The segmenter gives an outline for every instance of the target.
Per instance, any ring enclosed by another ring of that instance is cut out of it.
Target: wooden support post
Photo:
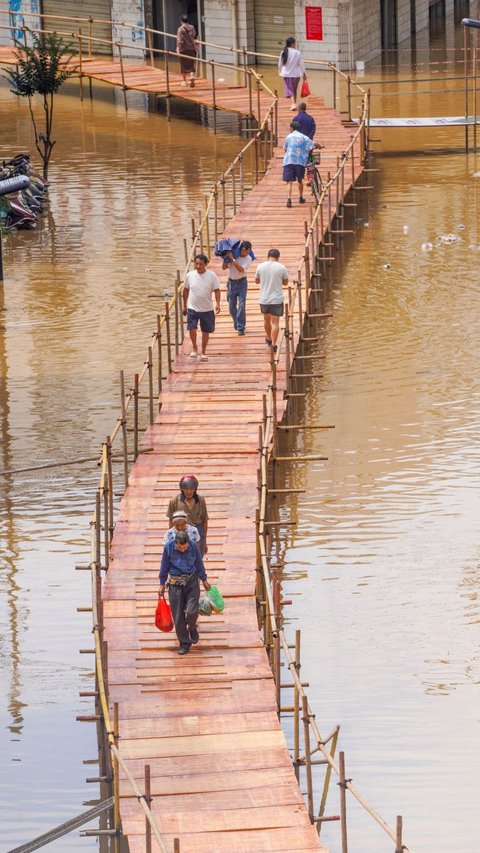
[[[256,78],[256,86],[257,114],[257,119],[258,125],[256,126],[260,127],[261,123],[261,113],[260,90],[260,80]]]
[[[120,853],[120,834],[121,830],[120,815],[119,777],[119,763],[116,755],[114,755],[113,762],[114,788],[114,828],[116,833],[114,842],[115,846],[115,853]],[[118,747],[118,741],[119,709],[118,702],[114,703],[113,733],[115,745]]]
[[[222,194],[222,231],[224,231],[226,227],[226,181],[222,178],[220,182],[221,186]]]
[[[240,198],[242,202],[244,198],[244,169],[243,156],[242,152],[239,156],[239,171],[240,193]]]
[[[281,702],[281,678],[280,641],[279,630],[274,638],[273,673],[275,682],[277,709],[280,714]],[[277,573],[277,568],[272,569],[272,576],[273,598],[276,624],[279,628],[280,620],[280,585]]]
[[[149,399],[149,419],[150,425],[153,425],[154,421],[153,379],[153,355],[152,346],[148,346],[148,377]]]
[[[178,290],[179,282],[179,277],[175,280],[174,291],[174,342],[175,356],[178,356],[179,350],[179,324],[181,313],[179,309],[179,294]],[[202,251],[203,253],[203,246]],[[178,276],[178,270],[177,273]]]
[[[346,810],[346,790],[345,767],[344,751],[339,751],[339,780],[338,784],[340,788],[340,807],[341,829],[342,853],[348,853],[347,833]]]
[[[259,180],[259,155],[258,146],[259,142],[258,137],[258,133],[256,133],[254,137],[254,147],[255,169],[255,184],[258,184]]]
[[[299,782],[300,774],[299,758],[300,750],[300,730],[299,707],[299,691],[296,682],[294,684],[294,715],[293,719],[294,739],[294,766],[297,782]],[[300,670],[301,666],[300,661],[301,634],[300,630],[295,630],[295,669],[298,676],[300,676]]]
[[[146,31],[146,35],[147,49],[149,53],[150,59],[150,65],[154,68],[155,62],[153,47],[153,38],[151,29],[147,28]]]
[[[273,352],[271,352],[271,356],[272,360],[271,364],[272,376],[272,441],[273,439],[272,448],[272,456],[274,461],[278,453],[278,443],[277,420],[277,364]]]
[[[83,65],[82,56],[83,52],[82,47],[82,31],[79,27],[77,35],[78,43],[79,70],[80,96],[80,100],[83,101]],[[23,26],[24,41],[26,45],[26,29]]]
[[[350,75],[348,75],[347,82],[347,90],[348,112],[348,121],[350,124],[352,120],[351,93],[351,79]]]
[[[335,111],[336,107],[336,102],[337,98],[336,89],[336,67],[334,64],[332,68],[333,78],[333,82],[332,80],[333,86],[332,85],[333,91],[332,96],[333,98],[333,108]]]
[[[125,388],[124,370],[120,371],[121,412],[121,419],[123,443],[124,476],[125,491],[128,485],[129,476],[128,467],[128,439],[127,432],[126,411]]]
[[[218,183],[214,189],[214,242],[218,242]]]
[[[118,49],[120,64],[122,83],[122,87],[124,98],[124,103],[125,111],[128,111],[127,94],[127,88],[125,82],[124,68],[123,63],[122,44],[119,42],[117,42],[116,45]]]
[[[167,349],[167,353],[168,373],[170,374],[172,370],[171,336],[170,315],[170,294],[168,290],[164,290],[165,308],[166,331]]]
[[[274,146],[278,145],[278,94],[276,89],[274,93],[275,95],[275,120],[274,141]]]
[[[215,64],[213,60],[210,60],[211,71],[212,77],[212,97],[213,105],[212,103],[213,111],[213,120],[214,134],[215,136],[217,131],[216,108],[216,95],[215,72]]]
[[[233,211],[233,215],[235,216],[237,212],[236,188],[236,186],[235,166],[234,166],[231,173],[232,187],[232,195]]]
[[[308,812],[311,823],[313,824],[314,820],[313,791],[313,787],[311,763],[310,732],[310,717],[308,707],[308,701],[306,696],[302,696],[302,708],[303,714],[302,718],[304,727],[304,742],[305,764],[306,771],[307,793]]]
[[[211,244],[210,239],[210,223],[208,209],[208,200],[207,196],[204,197],[205,207],[205,218],[206,236],[207,250],[207,254],[210,255]],[[180,278],[179,273],[178,274],[178,278]]]
[[[101,564],[101,498],[100,491],[97,489],[96,496],[96,503],[95,526],[95,560],[97,571],[97,585],[100,575],[99,571]]]
[[[288,390],[288,384],[291,364],[290,333],[290,311],[289,306],[287,301],[285,304],[285,367],[287,386]]]
[[[146,803],[149,807],[152,800],[151,795],[151,784],[150,765],[146,763],[144,770],[144,781],[145,793],[144,797]],[[145,853],[152,853],[151,834],[151,826],[147,816],[145,819]]]
[[[104,473],[103,490],[103,529],[104,551],[104,565],[106,570],[108,570],[109,564],[109,531],[108,527],[109,511],[109,495],[108,472],[108,468]]]
[[[324,817],[328,793],[332,770],[331,764],[328,764],[325,775],[323,789],[319,807],[318,816],[320,818]],[[339,734],[339,729],[338,725],[334,734],[333,734],[330,752],[332,759],[334,758]],[[321,829],[321,821],[317,826],[319,834]]]
[[[198,211],[199,225],[200,250],[201,253],[204,253],[203,232],[202,219],[203,219],[201,211]]]
[[[253,117],[253,108],[252,87],[252,76],[251,72],[249,72],[248,77],[248,85],[249,107],[249,114],[252,119]]]
[[[134,421],[133,425],[134,439],[134,461],[136,461],[138,454],[139,432],[139,374],[135,372],[134,377],[133,402],[134,406]]]
[[[181,853],[180,848],[180,841],[178,838],[174,838],[173,841],[174,846],[173,849],[173,853]]]
[[[396,844],[395,853],[403,853],[404,849],[402,840],[403,826],[402,816],[396,816]]]
[[[157,379],[158,383],[158,395],[160,399],[162,391],[162,380],[163,382],[162,371],[163,367],[162,363],[163,359],[162,346],[162,329],[161,316],[157,314],[157,332],[156,336],[157,340],[158,368],[158,375]],[[159,398],[159,411],[161,407],[161,403]]]
[[[107,436],[106,442],[107,450],[107,464],[108,486],[109,503],[108,510],[108,521],[109,541],[111,542],[114,530],[114,498],[113,477],[112,454],[112,448],[111,437]]]

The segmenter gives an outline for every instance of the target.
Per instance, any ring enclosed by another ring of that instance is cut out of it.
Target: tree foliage
[[[11,83],[13,94],[27,98],[35,137],[36,147],[43,161],[43,175],[47,180],[50,158],[55,142],[52,138],[54,96],[66,80],[77,73],[77,67],[73,60],[71,43],[67,43],[56,33],[37,33],[25,28],[25,44],[15,39],[15,51],[16,67],[6,70],[5,74]],[[42,98],[44,113],[44,129],[40,130],[34,112],[32,99],[37,95]]]

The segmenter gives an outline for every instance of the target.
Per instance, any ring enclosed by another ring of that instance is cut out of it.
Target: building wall
[[[8,4],[3,4],[0,8],[0,45],[12,45],[14,39],[23,40],[23,35],[21,30],[22,22],[22,16],[25,15],[25,25],[33,29],[40,29],[40,0],[9,0]],[[9,15],[9,10],[13,13],[14,17],[13,19],[14,27],[11,29],[12,19]],[[7,26],[9,29],[2,29]]]
[[[204,0],[204,41],[217,45],[233,46],[233,31],[232,4],[231,0]],[[254,0],[238,0],[237,5],[238,47],[253,51],[255,50],[254,16]],[[233,53],[219,48],[208,47],[206,53],[208,59],[233,65]]]
[[[111,10],[112,20],[128,24],[128,27],[121,27],[112,22],[112,39],[122,43],[122,55],[143,60],[144,53],[137,48],[144,48],[146,44],[145,32],[139,28],[146,26],[143,0],[112,0]],[[118,55],[118,49],[114,50],[114,55]]]
[[[371,2],[371,0],[354,0],[353,21],[353,57],[354,61],[362,61],[367,62],[378,56],[381,50],[381,27],[380,0],[376,2]],[[405,2],[405,0],[400,0],[400,2]]]
[[[295,0],[295,15],[297,48],[301,51],[307,66],[309,59],[337,62],[338,56],[338,33],[337,0]],[[323,36],[322,40],[306,40],[306,14],[304,8],[308,6],[320,6],[322,10],[322,24]]]

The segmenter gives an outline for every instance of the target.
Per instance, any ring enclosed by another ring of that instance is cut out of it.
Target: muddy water
[[[302,669],[321,730],[326,735],[339,722],[348,775],[392,826],[398,813],[404,815],[405,842],[412,851],[476,853],[480,826],[478,799],[480,664],[478,652],[480,521],[478,422],[480,413],[479,254],[480,157],[458,153],[431,154],[432,149],[461,148],[465,130],[374,131],[378,172],[368,208],[361,211],[356,237],[334,282],[334,315],[314,351],[328,355],[307,394],[305,423],[335,424],[334,430],[303,433],[296,445],[304,453],[324,453],[329,461],[298,465],[288,481],[307,492],[288,503],[298,528],[281,542],[281,555],[285,560],[285,597],[294,601],[287,614],[291,628],[302,627]],[[388,838],[351,805],[350,849],[379,852],[389,848]],[[429,115],[423,102],[410,114],[400,98],[389,115]],[[323,838],[335,853],[340,850],[338,829],[328,825]],[[461,115],[460,103],[451,100],[445,110],[431,110],[434,114]],[[338,814],[338,794],[334,788],[328,811]],[[454,242],[442,243],[439,237],[452,234]]]
[[[142,363],[160,300],[148,298],[169,286],[183,260],[183,238],[213,181],[240,149],[238,137],[226,133],[216,136],[198,124],[181,119],[170,122],[139,107],[125,116],[122,106],[115,106],[109,92],[95,89],[95,101],[81,104],[74,89],[57,99],[57,144],[51,175],[50,209],[36,232],[21,232],[4,238],[5,296],[6,312],[1,314],[0,343],[1,380],[0,391],[2,470],[95,455],[118,414],[118,371],[123,368],[130,378]],[[88,522],[98,473],[93,463],[9,476],[0,478],[1,527],[0,558],[0,649],[1,683],[0,849],[5,851],[84,811],[82,801],[97,797],[96,786],[85,784],[85,777],[98,775],[96,766],[83,767],[82,760],[96,757],[94,727],[76,722],[74,716],[91,712],[91,700],[79,699],[78,691],[91,689],[92,657],[77,651],[90,646],[90,614],[77,614],[76,607],[89,605],[90,593],[86,572],[74,572],[75,563],[84,562],[88,551]],[[0,158],[34,148],[24,105],[12,97],[5,83],[0,83]],[[72,834],[52,846],[58,850],[94,849],[96,842]]]
[[[303,671],[322,732],[341,722],[348,774],[387,819],[405,815],[405,840],[413,850],[475,852],[479,826],[474,796],[478,758],[478,627],[479,455],[475,441],[479,407],[478,352],[478,182],[472,176],[480,164],[462,154],[428,156],[425,149],[461,147],[464,131],[416,131],[383,133],[376,164],[380,169],[367,213],[335,284],[335,316],[319,346],[329,356],[306,401],[306,422],[336,423],[334,432],[304,434],[305,449],[329,455],[329,463],[295,467],[290,480],[308,491],[289,505],[299,524],[286,545],[286,597],[294,599],[288,618],[303,630]],[[5,317],[0,330],[2,469],[94,454],[117,414],[117,370],[138,370],[154,322],[151,295],[167,287],[182,259],[182,239],[216,173],[238,149],[237,140],[180,119],[169,123],[138,108],[126,115],[106,94],[81,106],[74,90],[58,99],[59,141],[52,171],[51,210],[36,232],[19,234],[5,240]],[[74,717],[91,709],[90,701],[78,699],[78,690],[91,687],[91,659],[77,653],[89,644],[89,616],[75,611],[90,602],[86,575],[72,568],[88,554],[87,529],[97,471],[89,465],[5,476],[0,483],[2,518],[0,619],[2,682],[0,844],[3,851],[79,813],[96,791],[84,779],[97,771],[81,762],[96,755],[93,730]],[[33,146],[25,111],[0,84],[0,157]],[[351,850],[382,851],[393,846],[352,807]],[[56,844],[59,850],[92,849],[96,843],[73,834]],[[450,232],[460,240],[424,253],[420,246]],[[413,102],[388,101],[389,114],[413,114]],[[339,849],[337,828],[324,834],[333,852]],[[420,151],[418,156],[385,156],[390,151]],[[457,95],[445,114],[461,114]],[[335,787],[329,810],[336,812]]]

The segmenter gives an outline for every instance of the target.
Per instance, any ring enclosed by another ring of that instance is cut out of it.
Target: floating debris
[[[452,233],[449,234],[438,236],[438,240],[443,244],[452,244],[459,241],[461,238],[456,235]]]
[[[404,225],[403,228],[403,232],[404,234],[408,234],[409,232],[409,227],[408,225]]]
[[[391,269],[391,264],[389,263],[387,263],[383,265],[383,269],[387,270]]]
[[[457,227],[458,230],[463,230],[465,229],[465,225],[463,224],[459,224]]]
[[[421,249],[426,252],[429,251],[433,250],[434,247],[432,243],[430,242],[425,242],[423,243],[422,244]]]

